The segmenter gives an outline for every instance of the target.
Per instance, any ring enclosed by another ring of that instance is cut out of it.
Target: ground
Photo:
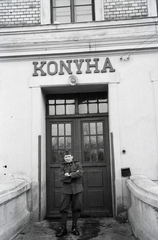
[[[60,225],[60,224],[59,220],[45,220],[41,222],[31,223],[25,228],[23,230],[15,239],[16,240],[53,240],[57,239],[66,240],[89,240],[93,239],[98,240],[134,240],[136,239],[133,234],[130,226],[128,222],[124,223],[121,223],[117,222],[112,218],[81,218],[78,222],[78,229],[81,235],[77,237],[72,234],[71,233],[71,219],[68,220],[68,224],[67,226],[68,232],[67,236],[59,238],[55,238],[56,231]]]

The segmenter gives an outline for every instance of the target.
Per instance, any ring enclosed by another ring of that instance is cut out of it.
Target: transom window
[[[101,92],[95,93],[89,93],[69,94],[64,94],[48,95],[47,98],[47,115],[66,115],[85,114],[100,114],[107,113],[108,111],[108,99],[107,92]]]
[[[52,23],[58,22],[59,23],[67,23],[84,22],[91,21],[95,20],[94,7],[94,0],[51,0],[52,18]]]

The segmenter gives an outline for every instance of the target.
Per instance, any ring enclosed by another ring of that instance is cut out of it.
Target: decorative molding
[[[112,52],[133,50],[134,52],[137,47],[141,50],[158,48],[157,18],[148,19],[132,20],[125,21],[121,21],[102,22],[96,22],[84,24],[65,24],[56,26],[52,25],[27,28],[5,29],[0,29],[0,58],[20,57],[44,55],[55,54],[84,53],[105,52],[105,51]],[[145,43],[143,46],[143,41]]]

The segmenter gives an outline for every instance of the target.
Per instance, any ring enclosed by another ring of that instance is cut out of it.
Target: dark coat
[[[83,192],[82,179],[83,174],[83,170],[81,165],[80,162],[74,161],[72,163],[68,163],[64,162],[61,167],[60,170],[60,179],[63,184],[63,187],[62,192],[65,194],[74,194],[74,195],[78,193]],[[68,177],[64,175],[66,173],[71,173],[71,176]]]

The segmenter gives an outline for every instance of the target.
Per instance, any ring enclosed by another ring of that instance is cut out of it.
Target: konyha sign
[[[98,73],[106,73],[108,69],[109,72],[115,72],[115,70],[112,65],[109,58],[105,58],[102,62],[103,63],[101,67],[98,66],[100,66],[99,62],[100,60],[99,58],[95,58],[93,59],[82,59],[68,60],[64,60],[66,61],[60,60],[59,62],[55,61],[51,61],[47,62],[45,61],[37,62],[33,62],[34,67],[34,71],[33,76],[43,76],[50,75],[52,76],[57,74],[62,75],[63,75],[66,73],[71,75],[72,74],[80,74],[87,73],[85,74]]]

